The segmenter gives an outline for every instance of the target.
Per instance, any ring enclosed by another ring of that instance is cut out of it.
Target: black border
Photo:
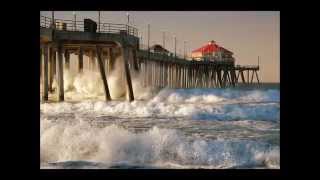
[[[40,2],[41,9],[36,6],[34,10],[26,9],[20,10],[14,19],[28,19],[25,21],[19,21],[20,27],[28,27],[23,29],[23,35],[16,38],[14,42],[11,40],[8,59],[13,59],[12,55],[16,56],[15,61],[10,61],[8,67],[16,67],[17,73],[13,73],[9,70],[6,74],[10,74],[10,93],[14,95],[14,100],[8,96],[8,111],[10,119],[14,119],[9,126],[18,128],[19,134],[15,134],[8,128],[7,134],[12,135],[19,141],[11,140],[10,146],[18,146],[14,148],[9,148],[10,153],[15,154],[7,157],[11,167],[22,167],[22,172],[28,175],[34,174],[41,177],[52,177],[75,176],[90,177],[105,176],[140,177],[144,175],[152,175],[157,177],[178,176],[186,176],[190,177],[201,176],[230,177],[247,177],[251,176],[258,177],[286,177],[296,164],[289,158],[289,154],[293,151],[292,147],[292,139],[294,132],[292,128],[296,124],[289,122],[290,116],[289,111],[289,107],[295,103],[290,97],[290,84],[293,83],[291,74],[297,66],[296,62],[288,65],[287,61],[294,62],[296,58],[290,57],[290,41],[294,41],[289,37],[291,30],[288,24],[295,23],[287,12],[281,9],[280,16],[280,55],[281,109],[281,163],[280,170],[261,170],[257,169],[249,170],[48,170],[40,169],[40,158],[39,125],[40,113],[39,104],[40,100],[39,93],[39,62],[32,59],[39,59],[38,20],[40,10],[131,10],[158,10],[173,11],[177,10],[182,11],[212,11],[217,10],[222,11],[226,10],[230,11],[237,10],[245,11],[250,10],[257,10],[280,11],[280,5],[276,3],[270,2],[258,5],[253,2],[246,3],[242,1],[236,3],[232,2],[225,4],[220,1],[199,3],[197,4],[188,2],[173,4],[163,2],[156,6],[153,3],[147,2],[140,3],[131,1],[125,2],[107,2],[95,3],[91,0],[89,5],[88,1],[77,1],[77,3],[67,2]],[[8,39],[21,33],[21,28],[10,29],[10,33],[14,33]],[[21,47],[17,53],[17,41]],[[25,3],[22,3],[20,8],[24,8]],[[15,80],[19,80],[19,83],[14,83]],[[15,110],[18,105],[19,111]],[[14,157],[15,160],[10,159]]]

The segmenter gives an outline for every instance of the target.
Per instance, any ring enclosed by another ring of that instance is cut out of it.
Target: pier
[[[55,76],[57,80],[58,101],[64,101],[64,90],[63,69],[70,69],[70,54],[78,55],[78,73],[83,73],[83,56],[89,57],[90,70],[99,70],[103,82],[106,102],[111,100],[107,78],[109,74],[115,67],[115,61],[122,57],[123,70],[122,74],[125,79],[126,91],[126,97],[129,102],[135,100],[132,86],[132,73],[139,73],[143,79],[141,84],[145,87],[156,87],[161,88],[165,87],[176,88],[219,88],[234,87],[240,82],[247,84],[252,84],[255,76],[259,84],[258,72],[260,66],[245,66],[235,65],[234,60],[214,61],[201,61],[191,60],[171,54],[152,52],[149,49],[141,48],[138,35],[138,29],[126,24],[122,24],[104,23],[99,21],[97,31],[92,31],[85,26],[84,21],[64,20],[40,16],[40,74],[42,86],[42,101],[48,101],[48,94],[53,93],[52,84]]]

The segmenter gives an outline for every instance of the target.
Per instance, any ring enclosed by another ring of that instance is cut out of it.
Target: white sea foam
[[[127,130],[114,125],[109,126],[102,128],[93,127],[83,121],[75,124],[67,124],[66,122],[54,123],[42,119],[41,124],[41,162],[74,161],[86,161],[101,162],[107,164],[112,164],[118,162],[126,162],[130,164],[151,165],[164,166],[168,163],[177,164],[183,167],[199,167],[226,168],[248,166],[258,166],[277,167],[280,165],[279,158],[279,148],[270,148],[267,144],[251,141],[239,141],[225,140],[207,141],[200,139],[195,139],[189,140],[177,130],[163,129],[155,127],[143,133],[132,133]]]
[[[83,101],[79,103],[67,103],[67,102],[56,104],[41,104],[41,110],[42,112],[51,114],[65,112],[75,113],[94,112],[99,114],[112,115],[114,116],[123,115],[137,116],[142,117],[154,115],[161,116],[180,116],[190,117],[193,119],[216,120],[234,120],[245,119],[279,121],[280,119],[280,107],[279,103],[246,103],[248,102],[228,103],[228,101],[222,101],[220,96],[216,96],[214,93],[206,95],[182,95],[177,91],[164,90],[157,95],[152,99],[148,101],[136,101],[132,102],[122,101],[114,101],[108,102],[93,100]],[[215,97],[213,98],[205,98],[204,96]],[[242,96],[238,97],[243,100]]]
[[[153,94],[153,89],[142,87],[141,78],[139,73],[132,72],[133,89],[136,101],[131,102],[123,101],[115,101],[105,102],[103,86],[101,79],[100,72],[90,72],[85,70],[83,74],[77,74],[65,70],[64,77],[65,98],[76,102],[48,103],[40,104],[41,116],[41,163],[56,162],[82,168],[91,166],[101,168],[108,168],[116,164],[129,165],[139,165],[145,167],[198,168],[239,168],[263,166],[269,168],[280,168],[280,151],[278,146],[268,144],[269,140],[274,141],[266,136],[267,142],[251,140],[244,140],[239,138],[229,139],[223,129],[213,129],[219,132],[205,134],[205,122],[218,122],[217,126],[225,129],[237,127],[239,131],[231,131],[240,137],[257,136],[260,131],[265,132],[275,127],[278,132],[277,125],[280,120],[280,91],[275,89],[255,90],[233,89],[163,89],[158,94]],[[109,88],[112,99],[116,99],[125,96],[125,82],[121,74],[123,65],[121,60],[117,60],[115,70],[107,75]],[[184,127],[197,126],[195,122],[200,123],[204,122],[201,126],[206,137],[217,135],[213,138],[203,138],[196,136],[187,136],[178,128],[184,123]],[[150,130],[139,133],[130,131],[117,125],[117,120],[123,117],[134,127],[152,125]],[[97,119],[111,122],[103,128],[87,124],[92,120]],[[165,118],[167,124],[161,128],[156,123],[161,121],[150,118],[145,120],[144,117],[158,117]],[[184,119],[192,121],[192,125],[188,124]],[[112,118],[99,118],[99,116],[107,116]],[[177,123],[170,123],[169,121],[182,121]],[[250,135],[242,136],[245,132]],[[134,117],[138,120],[129,120]],[[271,137],[277,134],[271,133]]]
[[[95,71],[84,69],[83,73],[77,73],[68,69],[64,69],[64,89],[66,98],[71,100],[78,101],[89,98],[94,99],[103,99],[104,93],[104,88],[100,73],[99,71]],[[108,86],[111,98],[113,99],[117,99],[125,96],[126,90],[125,81],[123,71],[123,60],[119,56],[115,62],[115,66],[114,70],[107,75]],[[151,97],[151,88],[142,86],[141,75],[137,72],[131,72],[132,86],[135,98],[136,99],[147,99]],[[53,81],[53,89],[57,88],[57,77],[55,77]]]

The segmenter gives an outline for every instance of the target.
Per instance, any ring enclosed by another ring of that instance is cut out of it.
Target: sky
[[[147,27],[150,23],[150,44],[163,44],[163,31],[165,35],[165,48],[174,52],[174,35],[177,39],[177,54],[184,54],[184,40],[187,54],[191,56],[191,51],[204,45],[213,40],[219,45],[233,52],[236,60],[236,64],[243,65],[256,65],[258,62],[258,55],[260,60],[260,68],[259,77],[262,82],[280,82],[280,11],[101,11],[101,22],[110,23],[127,23],[127,13],[129,13],[129,24],[138,28],[139,33],[139,37],[142,37],[142,43],[147,45]],[[77,19],[77,21],[85,18],[89,18],[97,22],[98,18],[98,11],[75,11]],[[55,11],[55,18],[73,20],[73,11]],[[51,11],[41,11],[40,14],[46,16],[51,17]]]

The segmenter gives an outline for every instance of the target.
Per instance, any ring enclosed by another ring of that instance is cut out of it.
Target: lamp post
[[[174,36],[174,54],[175,52],[174,56],[176,59],[176,36]]]
[[[163,31],[163,48],[165,48],[165,31]]]
[[[98,11],[98,32],[100,32],[100,11]]]
[[[150,24],[148,24],[148,51],[149,53],[150,45]]]
[[[75,11],[73,11],[74,21],[74,31],[76,31],[76,15]]]
[[[186,41],[184,41],[184,59],[186,59]]]
[[[127,25],[129,25],[129,20],[130,16],[128,12],[126,13],[127,17]]]
[[[52,11],[52,28],[55,28],[54,15],[54,11]]]

